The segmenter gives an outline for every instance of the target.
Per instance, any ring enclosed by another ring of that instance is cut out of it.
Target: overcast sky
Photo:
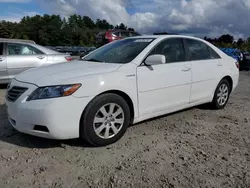
[[[0,20],[6,19],[4,20],[18,21],[25,15],[31,15],[48,13],[59,14],[62,16],[68,16],[75,13],[89,16],[93,19],[101,18],[107,20],[114,25],[122,22],[130,27],[134,28],[138,31],[146,34],[154,32],[164,31],[191,35],[200,36],[210,36],[215,37],[227,33],[232,34],[236,37],[242,37],[244,38],[250,36],[250,0],[0,0]]]

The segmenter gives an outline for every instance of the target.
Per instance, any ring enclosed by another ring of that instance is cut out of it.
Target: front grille
[[[15,102],[28,88],[16,86],[13,86],[9,91],[8,89],[7,95],[7,99],[12,102]]]

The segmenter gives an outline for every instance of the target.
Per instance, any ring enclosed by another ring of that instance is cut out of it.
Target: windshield
[[[144,49],[155,39],[153,38],[126,38],[128,39],[118,40],[110,43],[94,51],[82,59],[84,61],[93,61],[107,63],[119,63],[123,64],[127,63],[131,61]]]

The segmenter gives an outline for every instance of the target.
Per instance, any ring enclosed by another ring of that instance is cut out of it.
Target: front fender
[[[118,71],[116,72],[108,73],[100,75],[97,75],[89,77],[85,77],[81,87],[72,95],[75,97],[82,98],[87,97],[91,97],[93,98],[98,95],[105,92],[113,90],[120,91],[124,93],[129,96],[133,104],[134,108],[135,117],[139,116],[138,115],[138,108],[137,89],[137,85],[136,72],[126,71]]]

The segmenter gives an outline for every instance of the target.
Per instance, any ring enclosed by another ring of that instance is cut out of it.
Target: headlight
[[[28,98],[27,101],[42,99],[54,98],[68,96],[74,93],[77,89],[81,87],[81,84],[74,84],[70,85],[66,85],[52,86],[41,87],[37,88]]]

